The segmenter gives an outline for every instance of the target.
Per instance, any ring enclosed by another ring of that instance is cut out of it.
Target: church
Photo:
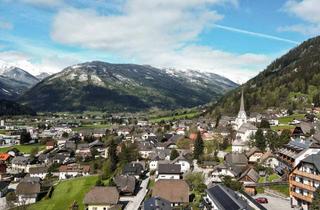
[[[255,135],[256,131],[257,131],[257,127],[247,121],[247,117],[244,106],[244,99],[243,90],[241,94],[240,109],[238,115],[234,122],[234,126],[233,126],[237,133],[236,132],[236,137],[232,143],[232,152],[235,153],[243,153],[249,150],[249,143],[251,136]]]

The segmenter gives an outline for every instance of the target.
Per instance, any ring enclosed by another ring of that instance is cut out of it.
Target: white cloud
[[[279,27],[279,31],[293,31],[308,35],[319,35],[320,31],[320,4],[319,0],[303,0],[299,1],[295,0],[290,0],[285,3],[284,7],[284,11],[288,13],[297,17],[306,22],[306,24],[299,24]]]
[[[248,79],[256,74],[258,70],[262,70],[271,60],[272,56],[256,54],[236,54],[217,50],[204,46],[200,46],[192,44],[206,28],[214,26],[217,21],[222,19],[223,15],[217,13],[216,11],[212,10],[212,6],[218,4],[230,4],[237,8],[239,2],[235,0],[161,0],[146,1],[142,0],[132,0],[126,2],[122,8],[120,14],[102,15],[91,9],[80,9],[70,8],[59,11],[54,20],[52,28],[51,37],[57,42],[74,46],[80,46],[84,48],[96,49],[115,54],[129,60],[133,60],[138,63],[143,63],[153,65],[159,67],[172,67],[180,69],[194,69],[214,72],[229,77],[235,81],[242,82]]]
[[[15,51],[3,51],[5,52],[0,52],[0,60],[8,65],[18,67],[25,70],[34,75],[36,75],[42,72],[53,73],[55,73],[66,67],[80,62],[80,60],[70,56],[59,56],[54,54],[50,55],[44,55],[42,59],[38,62],[34,62],[30,56],[24,53],[19,52]]]

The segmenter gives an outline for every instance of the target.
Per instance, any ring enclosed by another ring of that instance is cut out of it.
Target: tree
[[[119,154],[118,158],[121,164],[122,165],[123,165],[132,161],[134,161],[141,158],[140,157],[136,144],[132,143],[127,144],[123,143],[121,146],[121,152]]]
[[[111,160],[109,159],[105,161],[103,165],[102,172],[102,179],[105,180],[109,178],[112,174],[113,171],[115,171],[111,169]]]
[[[279,145],[277,146],[281,147],[289,142],[290,140],[291,135],[291,131],[288,129],[284,129],[281,133],[279,139]]]
[[[260,128],[262,128],[269,129],[270,127],[269,121],[266,119],[262,119],[260,124]]]
[[[266,140],[263,133],[263,130],[259,128],[256,133],[255,136],[255,146],[261,150],[262,151],[264,151],[265,150],[267,145],[266,144]]]
[[[190,139],[185,138],[183,139],[179,139],[177,142],[177,147],[180,149],[190,149]]]
[[[174,148],[171,152],[170,156],[170,160],[173,160],[177,158],[178,156],[179,158],[179,152],[175,149]]]
[[[69,136],[70,135],[66,132],[63,132],[62,137],[64,138],[68,138]]]
[[[117,153],[117,146],[114,140],[112,139],[109,146],[108,151],[108,155],[110,162],[110,167],[111,171],[114,171],[117,167],[118,158]]]
[[[270,130],[268,130],[265,136],[266,142],[271,150],[274,151],[278,148],[279,148],[279,138],[278,134],[274,131]]]
[[[242,183],[238,181],[234,180],[232,180],[232,177],[228,176],[224,176],[222,182],[225,186],[233,190],[238,191],[242,190]]]
[[[315,190],[313,197],[314,195],[310,208],[310,210],[320,210],[320,187],[318,187],[316,191]]]
[[[25,130],[24,129],[20,135],[20,144],[25,144],[30,142],[32,138],[31,139],[31,135],[30,132],[28,132]]]
[[[194,152],[193,150],[194,159],[200,160],[200,158],[203,154],[204,150],[204,143],[200,132],[198,132],[197,135],[197,137],[194,144]]]
[[[7,204],[9,207],[13,207],[14,205],[15,200],[16,202],[17,197],[15,193],[16,192],[10,191],[12,192],[8,192],[6,196],[6,200]]]
[[[319,107],[320,105],[320,92],[319,92],[313,96],[313,101],[314,107]]]
[[[204,183],[204,176],[201,172],[195,173],[191,173],[186,174],[185,179],[191,188],[193,190],[202,193],[207,187]]]

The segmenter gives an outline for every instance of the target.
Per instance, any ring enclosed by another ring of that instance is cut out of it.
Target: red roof
[[[10,157],[10,155],[6,153],[0,153],[0,160],[5,161],[7,161]]]

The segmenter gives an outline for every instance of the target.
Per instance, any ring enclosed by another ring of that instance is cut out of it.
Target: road
[[[268,199],[268,204],[262,204],[263,206],[269,210],[293,210],[290,205],[290,201],[284,199],[271,196],[264,194],[259,194],[255,196],[252,196],[255,198],[260,197],[264,197]]]
[[[128,203],[125,208],[125,210],[138,210],[138,209],[144,198],[146,196],[148,183],[150,178],[149,174],[148,174],[146,179],[144,179],[141,183],[140,187],[141,187],[140,191],[138,192],[136,196],[124,196],[120,197],[120,201],[128,201]]]

